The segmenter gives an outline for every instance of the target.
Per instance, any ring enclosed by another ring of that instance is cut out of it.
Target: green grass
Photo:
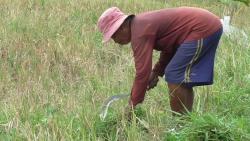
[[[130,92],[134,75],[134,64],[130,46],[120,47],[112,42],[107,45],[101,44],[101,34],[97,31],[96,22],[101,13],[110,6],[117,6],[127,13],[137,13],[145,11],[169,7],[186,6],[196,6],[206,8],[220,16],[227,15],[232,16],[232,25],[245,29],[249,36],[250,26],[250,8],[241,3],[235,2],[224,2],[209,0],[205,1],[197,0],[172,0],[168,1],[160,0],[149,1],[145,0],[138,1],[130,0],[126,1],[118,0],[99,1],[94,0],[0,0],[0,140],[8,141],[17,140],[42,140],[127,140],[131,141],[142,140],[192,141],[197,140],[228,140],[245,141],[250,140],[250,69],[249,65],[250,59],[250,48],[231,40],[224,36],[217,53],[215,69],[215,82],[213,86],[196,88],[194,112],[182,119],[172,117],[169,105],[166,83],[162,79],[157,88],[147,93],[144,103],[140,107],[138,116],[149,124],[150,128],[146,129],[134,119],[129,124],[122,115],[123,107],[127,104],[126,100],[114,104],[112,109],[106,121],[101,121],[99,117],[100,109],[103,102],[107,97],[116,94]],[[154,53],[156,62],[159,53]]]

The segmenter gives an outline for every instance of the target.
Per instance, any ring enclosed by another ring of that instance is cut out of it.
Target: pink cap
[[[103,33],[103,43],[105,43],[109,41],[112,36],[119,28],[125,20],[129,15],[125,15],[119,8],[115,7],[112,7],[103,12],[103,13],[98,20],[98,26],[99,30]]]

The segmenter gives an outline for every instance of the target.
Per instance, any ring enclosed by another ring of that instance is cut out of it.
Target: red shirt
[[[165,68],[173,56],[175,52],[177,47],[182,43],[193,40],[197,40],[208,36],[218,30],[222,26],[219,17],[204,9],[199,8],[183,7],[175,8],[165,9],[143,13],[135,16],[132,21],[131,26],[131,42],[135,64],[136,74],[131,92],[131,101],[134,106],[143,101],[145,94],[150,74],[152,70],[152,59],[153,49],[161,51],[159,61],[155,65],[153,69],[159,76],[163,76]]]

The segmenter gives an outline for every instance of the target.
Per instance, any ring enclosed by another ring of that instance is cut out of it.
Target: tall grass
[[[148,122],[150,128],[146,129],[134,120],[131,124],[127,123],[122,114],[123,106],[127,104],[127,100],[115,104],[112,111],[105,122],[100,121],[98,116],[102,102],[109,96],[119,93],[129,93],[132,85],[134,74],[134,64],[132,54],[129,46],[121,47],[113,43],[107,45],[101,44],[101,34],[97,31],[96,22],[101,13],[110,6],[117,6],[127,13],[135,13],[162,8],[182,6],[196,6],[206,8],[220,16],[230,14],[233,18],[232,24],[247,31],[248,35],[250,30],[250,9],[242,4],[238,3],[223,3],[215,1],[188,0],[173,0],[169,1],[159,0],[150,1],[144,0],[140,1],[128,0],[130,1],[114,0],[101,1],[95,0],[0,0],[0,140],[106,140],[228,140],[250,140],[250,110],[249,106],[250,98],[250,80],[249,75],[250,49],[233,42],[224,35],[217,53],[215,72],[215,82],[213,86],[196,88],[194,112],[185,119],[172,118],[168,98],[166,83],[162,79],[157,88],[147,93],[144,104],[139,107],[140,111],[138,117]],[[156,51],[154,61],[158,55]]]

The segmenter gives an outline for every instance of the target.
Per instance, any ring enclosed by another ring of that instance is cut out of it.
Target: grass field
[[[121,93],[129,93],[134,79],[134,64],[131,50],[129,46],[121,48],[112,42],[106,45],[101,43],[101,34],[97,31],[96,22],[101,13],[110,6],[117,6],[127,13],[139,13],[145,11],[163,8],[183,6],[193,6],[205,8],[222,17],[229,14],[232,18],[232,24],[241,29],[245,30],[250,38],[250,8],[241,3],[235,2],[208,0],[151,0],[110,0],[104,1],[96,0],[0,0],[0,141],[25,140],[31,141],[58,140],[62,141],[77,140],[124,140],[135,141],[139,140],[194,141],[208,141],[212,140],[231,141],[250,141],[250,48],[249,43],[242,43],[241,39],[233,40],[223,35],[217,54],[215,68],[215,82],[213,86],[195,88],[195,99],[194,112],[183,119],[173,118],[170,110],[166,83],[161,79],[158,87],[148,92],[145,101],[137,110],[137,116],[149,124],[149,129],[145,128],[134,120],[129,125],[122,115],[123,107],[127,104],[126,100],[113,104],[107,119],[103,122],[99,118],[100,108],[104,100],[109,96]],[[159,54],[154,52],[154,61],[156,61]]]

